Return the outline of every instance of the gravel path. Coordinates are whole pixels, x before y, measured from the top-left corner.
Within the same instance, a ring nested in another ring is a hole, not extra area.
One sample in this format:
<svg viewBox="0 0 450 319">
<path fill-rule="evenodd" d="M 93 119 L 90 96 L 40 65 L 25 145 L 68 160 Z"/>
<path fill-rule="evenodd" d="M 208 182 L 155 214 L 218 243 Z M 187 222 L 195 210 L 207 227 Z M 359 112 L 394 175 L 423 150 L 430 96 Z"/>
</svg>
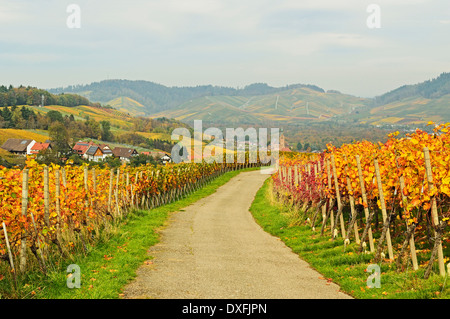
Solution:
<svg viewBox="0 0 450 319">
<path fill-rule="evenodd" d="M 240 173 L 216 191 L 217 192 L 171 215 L 168 226 L 161 230 L 161 242 L 149 249 L 149 255 L 153 256 L 152 262 L 148 262 L 137 270 L 138 277 L 124 288 L 124 298 L 193 299 L 266 299 L 351 298 L 339 291 L 339 287 L 332 283 L 327 283 L 322 276 L 302 260 L 277 238 L 263 231 L 257 224 L 248 210 L 256 193 L 267 177 L 258 171 Z"/>
</svg>

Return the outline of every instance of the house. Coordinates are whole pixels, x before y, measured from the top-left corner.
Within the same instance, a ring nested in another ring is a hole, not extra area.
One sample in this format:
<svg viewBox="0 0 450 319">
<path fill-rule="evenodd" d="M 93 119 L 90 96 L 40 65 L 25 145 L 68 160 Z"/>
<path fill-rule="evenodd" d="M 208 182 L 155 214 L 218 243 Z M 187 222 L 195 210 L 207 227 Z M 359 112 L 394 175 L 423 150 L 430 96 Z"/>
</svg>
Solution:
<svg viewBox="0 0 450 319">
<path fill-rule="evenodd" d="M 114 147 L 113 153 L 114 157 L 118 158 L 122 161 L 124 161 L 129 162 L 132 157 L 137 156 L 139 155 L 137 151 L 135 149 L 129 148 L 116 147 L 115 149 Z"/>
<path fill-rule="evenodd" d="M 95 145 L 91 145 L 88 149 L 83 156 L 83 158 L 92 161 L 97 162 L 104 159 L 104 154 L 102 150 L 99 146 Z"/>
<path fill-rule="evenodd" d="M 99 146 L 101 150 L 103 153 L 103 159 L 106 159 L 108 157 L 113 156 L 113 152 L 111 148 L 110 149 L 109 145 L 105 144 L 100 144 Z"/>
<path fill-rule="evenodd" d="M 86 142 L 80 141 L 76 143 L 73 148 L 72 148 L 75 153 L 81 156 L 84 156 L 86 152 L 89 148 L 90 146 L 95 145 L 93 142 Z"/>
<path fill-rule="evenodd" d="M 1 147 L 3 149 L 9 152 L 14 154 L 25 155 L 30 155 L 31 153 L 31 149 L 36 142 L 35 140 L 25 139 L 21 139 L 11 138 L 6 141 Z"/>
<path fill-rule="evenodd" d="M 52 147 L 50 143 L 49 142 L 43 143 L 36 142 L 31 148 L 30 151 L 30 155 L 37 154 L 43 150 L 52 149 Z"/>
</svg>

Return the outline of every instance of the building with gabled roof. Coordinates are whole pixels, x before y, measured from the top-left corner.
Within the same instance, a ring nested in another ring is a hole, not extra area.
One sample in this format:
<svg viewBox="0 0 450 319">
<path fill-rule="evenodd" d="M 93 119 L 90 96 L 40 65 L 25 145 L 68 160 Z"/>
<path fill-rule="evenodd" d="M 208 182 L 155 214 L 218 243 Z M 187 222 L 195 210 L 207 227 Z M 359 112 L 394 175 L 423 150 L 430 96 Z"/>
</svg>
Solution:
<svg viewBox="0 0 450 319">
<path fill-rule="evenodd" d="M 4 144 L 0 147 L 3 149 L 11 153 L 15 154 L 26 155 L 31 155 L 30 151 L 33 146 L 36 142 L 35 140 L 27 139 L 23 139 L 11 138 L 4 142 Z"/>
<path fill-rule="evenodd" d="M 95 145 L 91 145 L 82 157 L 88 160 L 97 162 L 104 159 L 104 154 L 102 150 L 99 146 Z"/>
<path fill-rule="evenodd" d="M 114 157 L 118 158 L 123 161 L 129 162 L 132 157 L 137 156 L 140 154 L 135 150 L 137 149 L 130 148 L 116 147 L 115 149 L 114 147 L 113 153 Z"/>
<path fill-rule="evenodd" d="M 73 148 L 72 148 L 75 153 L 81 156 L 83 156 L 89 148 L 91 146 L 96 144 L 92 142 L 86 142 L 80 141 L 76 143 Z"/>
<path fill-rule="evenodd" d="M 112 156 L 114 155 L 112 149 L 108 146 L 110 145 L 104 144 L 100 144 L 99 146 L 103 153 L 103 158 L 110 157 L 108 156 Z"/>
<path fill-rule="evenodd" d="M 37 142 L 31 147 L 30 152 L 30 154 L 37 154 L 43 150 L 52 149 L 52 147 L 50 143 L 43 143 Z"/>
</svg>

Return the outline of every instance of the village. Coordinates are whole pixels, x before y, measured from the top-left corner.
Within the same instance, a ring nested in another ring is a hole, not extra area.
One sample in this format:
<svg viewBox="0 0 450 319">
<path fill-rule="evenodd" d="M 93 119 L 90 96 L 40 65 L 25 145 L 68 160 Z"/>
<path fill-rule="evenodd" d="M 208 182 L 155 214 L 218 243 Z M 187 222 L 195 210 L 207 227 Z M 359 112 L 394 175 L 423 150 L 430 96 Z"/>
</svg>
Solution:
<svg viewBox="0 0 450 319">
<path fill-rule="evenodd" d="M 172 162 L 170 155 L 162 151 L 149 151 L 139 153 L 135 148 L 121 147 L 116 147 L 112 148 L 107 144 L 97 144 L 91 141 L 78 141 L 71 149 L 72 153 L 77 155 L 83 160 L 91 162 L 103 162 L 109 157 L 115 158 L 119 159 L 121 163 L 130 163 L 132 159 L 140 155 L 143 156 L 153 157 L 159 164 L 164 164 Z M 12 154 L 25 157 L 30 156 L 37 158 L 46 151 L 51 151 L 54 147 L 52 141 L 48 140 L 44 142 L 39 142 L 29 139 L 10 138 L 0 147 Z"/>
</svg>

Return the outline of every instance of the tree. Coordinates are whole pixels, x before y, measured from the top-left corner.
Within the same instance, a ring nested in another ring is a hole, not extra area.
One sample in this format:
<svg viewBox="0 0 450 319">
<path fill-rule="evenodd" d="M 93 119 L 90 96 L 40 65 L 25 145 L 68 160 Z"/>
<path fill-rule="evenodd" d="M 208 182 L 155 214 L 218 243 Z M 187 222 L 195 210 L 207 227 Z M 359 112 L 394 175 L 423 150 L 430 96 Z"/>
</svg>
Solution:
<svg viewBox="0 0 450 319">
<path fill-rule="evenodd" d="M 297 150 L 300 151 L 303 149 L 302 146 L 302 145 L 299 141 L 297 144 Z"/>
<path fill-rule="evenodd" d="M 63 156 L 67 156 L 71 154 L 71 149 L 69 145 L 69 136 L 66 128 L 62 123 L 57 121 L 57 122 L 52 123 L 49 128 L 49 136 L 52 141 L 53 146 L 59 157 Z"/>
<path fill-rule="evenodd" d="M 131 158 L 130 163 L 131 166 L 136 167 L 147 164 L 151 164 L 156 165 L 157 163 L 154 157 L 148 155 L 140 154 L 137 156 L 135 156 Z"/>
<path fill-rule="evenodd" d="M 58 111 L 52 110 L 48 112 L 46 116 L 49 118 L 51 124 L 52 123 L 57 121 L 63 123 L 64 121 L 62 114 Z"/>
<path fill-rule="evenodd" d="M 310 144 L 309 143 L 305 143 L 303 147 L 304 150 L 306 150 L 310 149 Z"/>
<path fill-rule="evenodd" d="M 101 131 L 100 124 L 93 119 L 92 120 L 88 120 L 85 122 L 86 130 L 86 137 L 89 137 L 95 139 L 100 139 L 101 137 Z"/>
<path fill-rule="evenodd" d="M 113 136 L 111 130 L 111 123 L 108 121 L 104 120 L 100 122 L 101 126 L 101 131 L 102 129 L 101 135 L 101 139 L 104 141 L 111 141 L 113 140 Z"/>
</svg>

